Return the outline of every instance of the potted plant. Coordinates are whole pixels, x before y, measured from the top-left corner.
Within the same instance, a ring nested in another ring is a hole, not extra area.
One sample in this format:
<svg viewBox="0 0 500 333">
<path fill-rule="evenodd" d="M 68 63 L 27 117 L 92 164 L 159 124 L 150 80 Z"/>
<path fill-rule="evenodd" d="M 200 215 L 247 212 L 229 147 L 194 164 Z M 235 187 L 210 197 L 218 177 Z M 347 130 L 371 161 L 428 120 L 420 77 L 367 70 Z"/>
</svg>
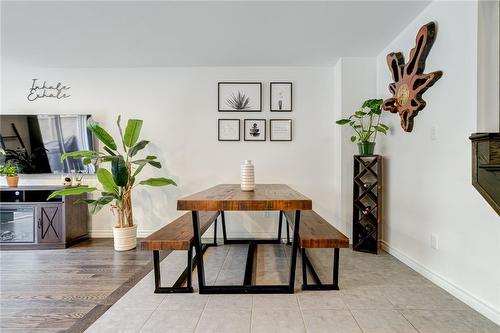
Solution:
<svg viewBox="0 0 500 333">
<path fill-rule="evenodd" d="M 143 121 L 138 119 L 129 119 L 123 133 L 119 115 L 117 122 L 122 147 L 121 152 L 112 136 L 104 129 L 90 118 L 87 127 L 103 145 L 103 151 L 84 150 L 63 154 L 61 159 L 72 158 L 81 158 L 84 165 L 94 164 L 98 168 L 96 176 L 103 189 L 99 190 L 94 187 L 74 187 L 52 192 L 48 199 L 61 195 L 76 195 L 98 191 L 101 195 L 96 199 L 81 199 L 77 202 L 87 203 L 92 214 L 99 212 L 103 206 L 109 205 L 118 222 L 113 229 L 115 251 L 126 251 L 136 247 L 137 226 L 134 222 L 132 211 L 132 190 L 139 185 L 156 186 L 177 185 L 173 180 L 165 178 L 151 178 L 139 181 L 138 176 L 145 166 L 149 165 L 156 168 L 162 168 L 156 156 L 148 155 L 142 159 L 135 156 L 150 143 L 145 140 L 138 141 Z M 109 163 L 111 172 L 102 166 Z"/>
<path fill-rule="evenodd" d="M 17 167 L 11 160 L 9 160 L 5 162 L 5 164 L 0 166 L 0 176 L 5 176 L 9 187 L 16 187 L 18 186 L 19 178 L 18 174 Z"/>
<path fill-rule="evenodd" d="M 380 119 L 382 111 L 381 106 L 384 100 L 380 99 L 371 99 L 364 101 L 360 109 L 346 119 L 341 119 L 335 122 L 340 125 L 350 125 L 356 133 L 356 135 L 351 136 L 351 142 L 358 141 L 358 149 L 360 155 L 373 155 L 376 137 L 378 132 L 382 133 L 386 135 L 389 128 L 388 126 L 380 122 Z"/>
</svg>

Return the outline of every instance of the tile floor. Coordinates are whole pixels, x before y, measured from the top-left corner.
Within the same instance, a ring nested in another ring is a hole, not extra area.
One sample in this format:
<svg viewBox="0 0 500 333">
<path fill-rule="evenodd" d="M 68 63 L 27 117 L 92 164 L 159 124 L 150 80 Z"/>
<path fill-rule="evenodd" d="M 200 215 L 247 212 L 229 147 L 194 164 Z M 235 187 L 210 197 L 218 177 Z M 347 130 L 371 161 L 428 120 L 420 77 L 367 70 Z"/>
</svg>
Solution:
<svg viewBox="0 0 500 333">
<path fill-rule="evenodd" d="M 500 326 L 496 325 L 388 254 L 383 252 L 378 256 L 342 249 L 340 257 L 340 291 L 300 291 L 301 277 L 300 265 L 297 270 L 297 293 L 293 295 L 218 295 L 180 294 L 153 294 L 153 273 L 148 275 L 126 294 L 89 328 L 86 332 L 173 332 L 177 333 L 188 332 L 311 332 L 348 333 L 353 332 L 376 333 L 404 333 L 419 332 L 423 333 L 500 332 Z M 208 249 L 205 255 L 206 284 L 242 284 L 247 250 L 247 245 L 228 245 Z M 259 245 L 257 253 L 257 265 L 256 282 L 262 284 L 286 283 L 290 247 L 283 245 Z M 186 264 L 186 251 L 175 251 L 162 262 L 162 285 L 172 285 Z M 332 250 L 313 250 L 310 255 L 322 279 L 331 282 L 332 262 Z M 196 290 L 196 270 L 192 279 Z"/>
</svg>

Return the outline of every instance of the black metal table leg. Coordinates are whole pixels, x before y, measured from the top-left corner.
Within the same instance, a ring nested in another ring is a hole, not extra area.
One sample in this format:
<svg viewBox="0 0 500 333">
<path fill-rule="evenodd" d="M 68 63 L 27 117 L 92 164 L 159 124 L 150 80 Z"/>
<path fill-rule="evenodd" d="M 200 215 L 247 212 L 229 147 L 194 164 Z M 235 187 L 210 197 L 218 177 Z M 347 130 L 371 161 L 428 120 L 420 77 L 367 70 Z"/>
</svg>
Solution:
<svg viewBox="0 0 500 333">
<path fill-rule="evenodd" d="M 283 215 L 283 211 L 279 211 L 279 219 L 278 232 L 278 236 L 277 238 L 280 243 L 281 243 L 282 226 Z"/>
<path fill-rule="evenodd" d="M 301 211 L 296 209 L 295 213 L 294 230 L 292 247 L 291 262 L 290 266 L 289 287 L 289 292 L 292 293 L 294 292 L 295 273 L 296 269 L 296 264 L 298 248 L 299 237 L 300 223 Z"/>
<path fill-rule="evenodd" d="M 223 236 L 223 244 L 227 244 L 227 235 L 226 231 L 225 216 L 224 211 L 221 211 L 220 213 L 222 226 Z"/>
<path fill-rule="evenodd" d="M 202 245 L 200 228 L 199 221 L 199 211 L 192 211 L 192 218 L 193 228 L 194 240 L 193 244 L 196 252 L 197 270 L 198 274 L 198 282 L 200 294 L 205 286 L 204 266 L 202 251 Z"/>
</svg>

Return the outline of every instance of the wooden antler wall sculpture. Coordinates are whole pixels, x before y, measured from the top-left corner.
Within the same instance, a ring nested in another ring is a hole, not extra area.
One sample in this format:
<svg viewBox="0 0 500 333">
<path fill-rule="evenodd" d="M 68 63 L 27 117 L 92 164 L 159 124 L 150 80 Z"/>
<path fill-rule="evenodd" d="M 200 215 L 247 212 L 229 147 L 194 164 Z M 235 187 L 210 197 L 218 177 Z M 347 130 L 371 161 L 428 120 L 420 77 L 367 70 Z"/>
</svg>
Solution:
<svg viewBox="0 0 500 333">
<path fill-rule="evenodd" d="M 393 96 L 385 100 L 383 104 L 383 109 L 392 113 L 398 113 L 401 119 L 401 126 L 407 132 L 412 132 L 414 121 L 414 117 L 426 106 L 426 102 L 422 98 L 422 94 L 438 80 L 442 75 L 442 71 L 437 71 L 426 74 L 423 73 L 426 59 L 434 42 L 436 34 L 436 26 L 434 22 L 430 22 L 420 28 L 416 38 L 416 46 L 410 51 L 409 60 L 405 65 L 404 55 L 400 52 L 387 54 L 387 62 L 394 82 L 389 85 L 389 89 Z"/>
</svg>

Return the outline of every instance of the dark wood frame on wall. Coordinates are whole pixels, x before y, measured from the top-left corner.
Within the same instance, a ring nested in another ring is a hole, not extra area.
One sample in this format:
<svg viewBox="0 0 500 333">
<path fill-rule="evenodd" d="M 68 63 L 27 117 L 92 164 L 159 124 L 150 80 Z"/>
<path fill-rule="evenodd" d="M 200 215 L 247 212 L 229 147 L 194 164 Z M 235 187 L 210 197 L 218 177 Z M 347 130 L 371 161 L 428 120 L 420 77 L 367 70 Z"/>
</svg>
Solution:
<svg viewBox="0 0 500 333">
<path fill-rule="evenodd" d="M 230 141 L 234 142 L 237 141 L 241 141 L 241 121 L 240 119 L 230 118 L 221 118 L 223 119 L 218 119 L 218 141 L 224 142 L 226 141 Z M 238 139 L 230 139 L 232 140 L 222 139 L 220 137 L 220 125 L 221 121 L 238 121 Z"/>
<path fill-rule="evenodd" d="M 218 82 L 218 92 L 217 96 L 218 100 L 218 112 L 239 112 L 237 113 L 246 112 L 262 112 L 263 97 L 262 94 L 262 82 Z M 259 98 L 260 98 L 259 102 L 259 106 L 260 106 L 258 110 L 221 110 L 220 95 L 220 89 L 221 85 L 225 85 L 226 84 L 231 84 L 235 85 L 242 84 L 252 84 L 259 85 Z"/>
<path fill-rule="evenodd" d="M 269 121 L 270 127 L 269 125 L 270 131 L 269 129 L 270 135 L 270 141 L 275 141 L 279 141 L 288 142 L 293 140 L 293 123 L 292 119 L 270 119 Z M 284 140 L 279 140 L 275 139 L 273 140 L 272 135 L 272 125 L 273 121 L 289 121 L 290 123 L 290 139 Z"/>
<path fill-rule="evenodd" d="M 273 112 L 292 112 L 293 108 L 293 83 L 291 82 L 270 82 L 270 86 L 269 91 L 270 92 L 269 99 L 269 103 L 270 111 Z M 286 84 L 290 85 L 290 109 L 284 110 L 273 110 L 272 105 L 272 90 L 273 84 Z"/>
<path fill-rule="evenodd" d="M 243 125 L 244 135 L 244 141 L 248 141 L 263 142 L 267 140 L 267 123 L 266 119 L 244 119 Z M 247 139 L 246 124 L 247 121 L 262 121 L 264 124 L 264 132 L 263 130 L 264 135 L 263 139 L 255 140 L 249 140 Z"/>
</svg>

